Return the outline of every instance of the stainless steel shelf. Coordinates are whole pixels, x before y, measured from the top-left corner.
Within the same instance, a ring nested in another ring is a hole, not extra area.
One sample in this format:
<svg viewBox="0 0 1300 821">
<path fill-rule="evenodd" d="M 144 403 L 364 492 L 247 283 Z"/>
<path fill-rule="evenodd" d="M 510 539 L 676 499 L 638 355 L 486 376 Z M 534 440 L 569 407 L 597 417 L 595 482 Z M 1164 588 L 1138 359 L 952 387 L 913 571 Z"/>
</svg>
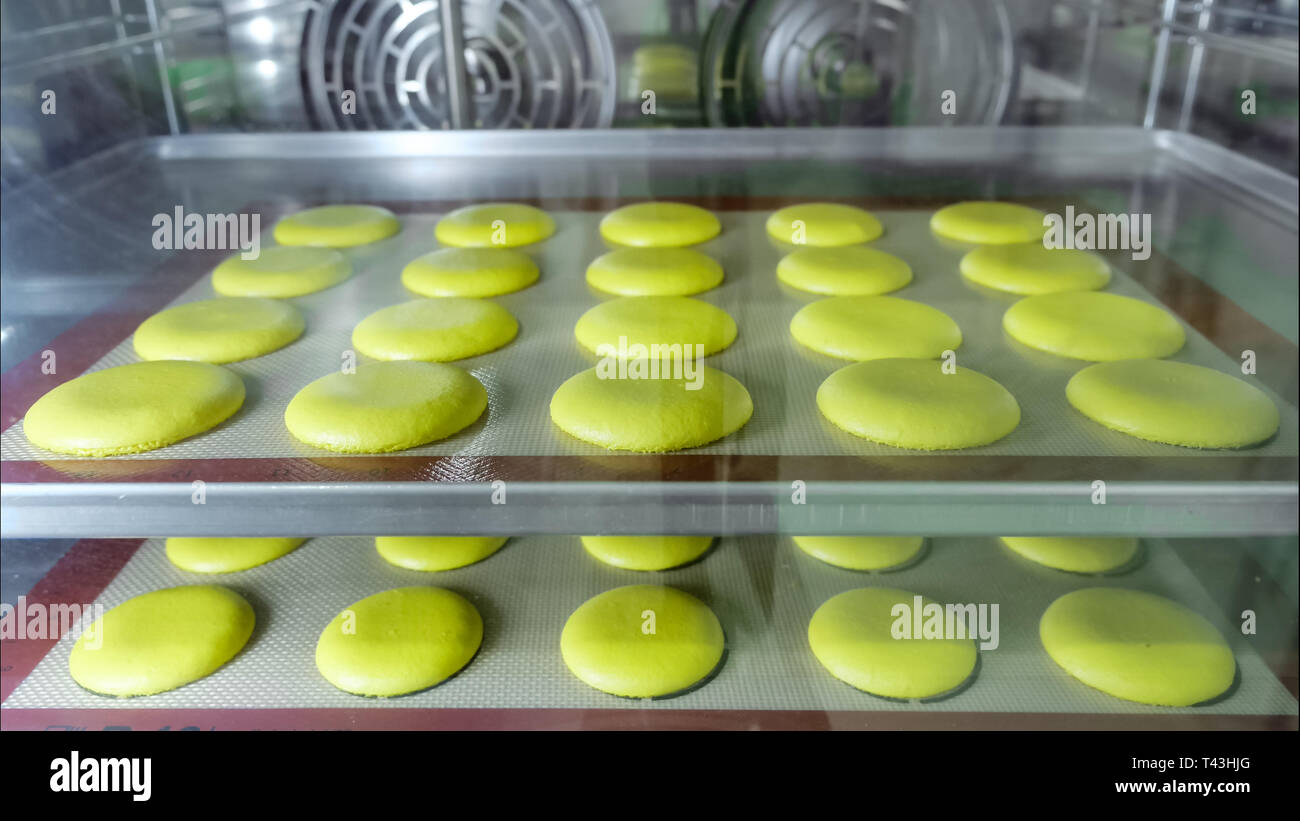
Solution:
<svg viewBox="0 0 1300 821">
<path fill-rule="evenodd" d="M 554 483 L 511 483 L 505 504 L 493 504 L 494 488 L 488 483 L 441 485 L 430 483 L 213 483 L 207 488 L 205 505 L 194 505 L 188 483 L 65 485 L 5 485 L 1 494 L 5 537 L 73 537 L 92 532 L 98 536 L 144 538 L 148 534 L 201 536 L 322 535 L 532 534 L 645 533 L 692 534 L 794 534 L 967 535 L 1112 535 L 1155 534 L 1178 536 L 1284 535 L 1297 533 L 1297 500 L 1294 483 L 1110 483 L 1105 505 L 1092 504 L 1092 485 L 1076 482 L 858 482 L 808 483 L 805 504 L 793 504 L 789 484 L 769 482 L 735 483 L 594 482 Z"/>
</svg>

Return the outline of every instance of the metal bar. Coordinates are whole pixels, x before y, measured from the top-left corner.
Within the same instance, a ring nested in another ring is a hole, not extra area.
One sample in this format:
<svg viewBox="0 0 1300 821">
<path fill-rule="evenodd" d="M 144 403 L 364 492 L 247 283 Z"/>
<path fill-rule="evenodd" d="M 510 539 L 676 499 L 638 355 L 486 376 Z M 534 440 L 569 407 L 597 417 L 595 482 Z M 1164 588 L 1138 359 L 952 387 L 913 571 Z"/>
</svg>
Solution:
<svg viewBox="0 0 1300 821">
<path fill-rule="evenodd" d="M 715 160 L 731 162 L 787 162 L 798 156 L 814 155 L 829 160 L 887 159 L 899 163 L 921 163 L 931 166 L 1013 163 L 1026 174 L 1090 173 L 1103 165 L 1115 174 L 1145 174 L 1161 155 L 1178 161 L 1179 167 L 1215 181 L 1216 189 L 1246 190 L 1269 201 L 1268 215 L 1297 218 L 1297 179 L 1199 137 L 1171 132 L 1157 132 L 1126 126 L 1081 127 L 1021 126 L 948 128 L 937 126 L 904 128 L 765 129 L 586 129 L 579 136 L 565 131 L 481 131 L 472 135 L 449 132 L 201 134 L 175 139 L 155 138 L 127 144 L 158 162 L 185 160 L 319 160 L 393 158 L 495 158 L 520 161 L 547 158 L 615 159 L 632 155 L 646 161 Z M 73 172 L 87 180 L 111 170 L 111 166 L 93 166 Z"/>
<path fill-rule="evenodd" d="M 14 195 L 52 189 L 83 193 L 126 166 L 142 165 L 156 168 L 167 163 L 189 161 L 385 161 L 393 159 L 489 159 L 528 167 L 550 161 L 614 162 L 633 155 L 641 162 L 789 162 L 793 157 L 813 155 L 834 162 L 879 161 L 939 168 L 1013 164 L 1024 175 L 1073 180 L 1104 167 L 1109 174 L 1136 177 L 1149 173 L 1158 162 L 1170 175 L 1208 187 L 1213 196 L 1248 196 L 1241 206 L 1262 220 L 1294 229 L 1300 217 L 1296 178 L 1200 137 L 1173 131 L 1148 130 L 1130 126 L 1079 127 L 1005 126 L 993 127 L 695 129 L 540 131 L 415 132 L 194 134 L 175 138 L 158 136 L 134 140 L 52 173 L 37 187 L 17 189 Z M 599 185 L 588 177 L 579 185 L 552 191 L 557 196 L 616 196 L 618 182 L 611 176 Z M 509 189 L 516 197 L 536 194 L 521 183 Z M 240 206 L 242 200 L 221 206 L 224 210 Z"/>
<path fill-rule="evenodd" d="M 139 79 L 135 68 L 133 55 L 123 52 L 120 57 L 125 75 L 133 96 L 136 112 L 143 112 L 144 108 L 143 99 L 141 95 Z M 121 0 L 110 0 L 110 6 L 115 22 L 116 39 L 120 40 L 127 38 L 126 27 L 126 21 L 121 8 Z"/>
<path fill-rule="evenodd" d="M 1164 0 L 1162 15 L 1162 23 L 1157 37 L 1156 48 L 1152 63 L 1152 70 L 1149 85 L 1147 102 L 1143 120 L 1143 127 L 1149 129 L 1155 128 L 1159 105 L 1160 94 L 1163 87 L 1168 58 L 1169 42 L 1171 34 L 1169 27 L 1172 23 L 1177 11 L 1177 0 Z"/>
<path fill-rule="evenodd" d="M 452 129 L 469 128 L 471 121 L 468 96 L 468 84 L 464 52 L 463 27 L 460 0 L 440 0 L 441 23 L 448 98 L 448 111 Z"/>
<path fill-rule="evenodd" d="M 1295 27 L 1300 26 L 1300 19 L 1273 14 L 1267 12 L 1219 6 L 1212 10 L 1213 16 L 1229 17 L 1254 21 L 1275 23 Z M 1180 11 L 1196 12 L 1213 4 L 1211 2 L 1198 2 L 1184 2 L 1180 4 Z"/>
<path fill-rule="evenodd" d="M 267 536 L 293 532 L 338 535 L 423 535 L 435 521 L 440 533 L 489 535 L 599 532 L 613 534 L 763 533 L 926 535 L 1104 535 L 1191 536 L 1288 535 L 1297 532 L 1297 486 L 1283 482 L 1221 483 L 1109 482 L 1106 505 L 1092 505 L 1087 482 L 917 482 L 897 483 L 808 483 L 808 504 L 793 504 L 786 482 L 572 483 L 559 490 L 548 483 L 511 483 L 509 504 L 494 504 L 488 484 L 346 483 L 300 486 L 293 483 L 208 483 L 204 505 L 192 505 L 190 484 L 3 485 L 0 527 L 6 538 L 41 537 Z"/>
<path fill-rule="evenodd" d="M 156 13 L 143 19 L 150 22 L 151 28 L 149 32 L 106 43 L 100 43 L 64 52 L 51 54 L 26 62 L 2 65 L 5 71 L 14 74 L 34 70 L 41 70 L 69 63 L 74 64 L 86 62 L 100 55 L 126 49 L 148 46 L 156 42 L 187 34 L 193 34 L 222 28 L 229 22 L 240 22 L 244 19 L 272 12 L 287 13 L 309 4 L 312 0 L 284 0 L 273 5 L 231 14 L 226 19 L 220 12 L 210 11 L 197 14 L 180 23 L 169 23 L 165 33 L 152 24 L 152 19 L 156 18 Z M 124 15 L 124 20 L 131 21 L 132 15 Z M 147 0 L 152 8 L 154 0 Z"/>
<path fill-rule="evenodd" d="M 1081 95 L 1085 97 L 1090 87 L 1095 60 L 1100 24 L 1100 5 L 1092 5 L 1088 13 L 1088 22 L 1083 54 L 1081 58 L 1080 75 L 1078 85 Z"/>
<path fill-rule="evenodd" d="M 1159 23 L 1162 28 L 1191 39 L 1198 39 L 1208 48 L 1232 52 L 1246 56 L 1292 65 L 1300 63 L 1300 50 L 1290 49 L 1274 45 L 1266 44 L 1253 37 L 1234 37 L 1220 34 L 1210 31 L 1203 31 L 1197 28 L 1178 23 Z"/>
<path fill-rule="evenodd" d="M 180 133 L 180 126 L 173 91 L 168 74 L 166 52 L 160 37 L 153 40 L 153 49 L 163 97 L 170 133 L 176 135 Z M 157 10 L 156 0 L 145 0 L 151 29 L 154 33 L 161 34 L 161 24 Z"/>
<path fill-rule="evenodd" d="M 210 24 L 198 25 L 172 27 L 166 35 L 154 29 L 149 32 L 120 39 L 114 42 L 97 44 L 50 55 L 31 61 L 4 66 L 5 71 L 16 73 L 36 69 L 42 69 L 69 63 L 85 62 L 99 55 L 130 48 L 145 47 L 165 37 L 172 37 L 181 34 L 206 30 L 216 27 Z"/>
<path fill-rule="evenodd" d="M 1204 59 L 1205 49 L 1203 36 L 1210 24 L 1214 0 L 1203 0 L 1197 22 L 1197 28 L 1200 34 L 1189 40 L 1192 47 L 1192 53 L 1189 59 L 1182 103 L 1177 128 L 1181 132 L 1189 130 Z"/>
<path fill-rule="evenodd" d="M 1144 22 L 1154 23 L 1159 19 L 1151 14 L 1151 0 L 1055 0 L 1056 5 L 1092 12 L 1106 12 L 1103 24 L 1108 27 L 1119 27 Z"/>
<path fill-rule="evenodd" d="M 106 27 L 111 24 L 120 24 L 121 13 L 115 10 L 113 14 L 107 15 L 100 15 L 41 27 L 0 37 L 0 43 L 13 44 L 39 38 L 44 36 L 97 27 Z"/>
<path fill-rule="evenodd" d="M 997 125 L 1001 123 L 1010 104 L 1012 91 L 1018 84 L 1018 61 L 1016 57 L 1016 46 L 1015 37 L 1002 37 L 1002 56 L 1003 81 L 999 83 L 998 97 L 988 119 L 988 125 Z M 1014 30 L 1005 3 L 997 2 L 994 8 L 1001 30 L 1009 32 Z"/>
</svg>

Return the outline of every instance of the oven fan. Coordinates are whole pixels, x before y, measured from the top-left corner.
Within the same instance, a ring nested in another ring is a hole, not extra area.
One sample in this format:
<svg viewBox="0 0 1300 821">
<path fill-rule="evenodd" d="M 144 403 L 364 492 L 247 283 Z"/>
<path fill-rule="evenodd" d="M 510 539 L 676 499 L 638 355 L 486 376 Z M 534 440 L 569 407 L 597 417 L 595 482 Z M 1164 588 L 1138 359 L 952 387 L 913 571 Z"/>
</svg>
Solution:
<svg viewBox="0 0 1300 821">
<path fill-rule="evenodd" d="M 603 128 L 612 122 L 615 99 L 612 46 L 606 24 L 592 0 L 458 0 L 463 58 L 460 66 L 446 59 L 443 0 L 315 0 L 306 16 L 301 47 L 304 95 L 317 127 L 336 130 L 431 129 L 465 128 Z M 452 90 L 459 88 L 465 104 L 460 111 L 452 111 Z M 344 100 L 344 91 L 353 91 L 355 100 Z M 354 103 L 354 111 L 345 112 L 345 103 Z"/>
<path fill-rule="evenodd" d="M 703 105 L 709 126 L 775 126 L 993 124 L 1002 120 L 1017 84 L 1013 29 L 1001 0 L 722 0 L 712 16 L 704 40 L 701 69 Z M 945 90 L 955 92 L 956 114 L 946 116 L 939 107 Z"/>
</svg>

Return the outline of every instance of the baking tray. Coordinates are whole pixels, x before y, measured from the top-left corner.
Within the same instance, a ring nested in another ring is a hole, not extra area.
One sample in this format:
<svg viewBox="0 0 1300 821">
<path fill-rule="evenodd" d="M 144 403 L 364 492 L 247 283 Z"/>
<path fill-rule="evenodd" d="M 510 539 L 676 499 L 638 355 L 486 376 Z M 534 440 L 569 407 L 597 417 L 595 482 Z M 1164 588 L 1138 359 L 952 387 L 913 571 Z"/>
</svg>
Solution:
<svg viewBox="0 0 1300 821">
<path fill-rule="evenodd" d="M 735 158 L 724 162 L 672 138 L 595 136 L 584 167 L 612 166 L 613 177 L 555 180 L 551 168 L 571 163 L 574 144 L 548 135 L 532 144 L 548 160 L 527 177 L 496 134 L 471 156 L 487 179 L 448 188 L 535 202 L 559 216 L 560 234 L 535 249 L 544 275 L 534 287 L 499 299 L 521 319 L 521 337 L 504 350 L 465 362 L 488 386 L 493 401 L 487 420 L 441 444 L 383 457 L 347 457 L 307 449 L 289 439 L 277 415 L 295 389 L 335 367 L 352 325 L 371 310 L 409 298 L 396 279 L 402 264 L 433 247 L 431 223 L 460 200 L 378 200 L 398 211 L 407 225 L 400 236 L 354 253 L 359 273 L 342 287 L 297 300 L 309 317 L 308 335 L 284 351 L 236 367 L 252 388 L 245 411 L 217 431 L 138 458 L 70 461 L 31 451 L 14 424 L 3 434 L 5 535 L 257 535 L 290 530 L 319 533 L 534 532 L 839 532 L 1212 534 L 1296 532 L 1296 429 L 1292 378 L 1296 346 L 1159 253 L 1145 264 L 1112 258 L 1121 273 L 1111 289 L 1165 304 L 1189 323 L 1189 346 L 1176 357 L 1234 372 L 1234 352 L 1250 346 L 1270 365 L 1259 376 L 1284 412 L 1281 434 L 1259 449 L 1203 452 L 1139 442 L 1086 422 L 1064 403 L 1063 384 L 1081 364 L 1037 354 L 1004 337 L 998 323 L 1009 298 L 967 286 L 955 271 L 960 251 L 939 245 L 924 228 L 929 212 L 953 199 L 927 195 L 936 182 L 906 167 L 931 155 L 890 139 L 852 150 L 843 137 L 803 136 L 824 150 L 781 151 L 782 140 L 727 131 Z M 1020 430 L 990 447 L 946 454 L 920 454 L 874 445 L 831 428 L 814 409 L 815 386 L 840 363 L 802 350 L 788 338 L 788 317 L 812 296 L 781 287 L 772 273 L 780 253 L 762 233 L 762 219 L 777 206 L 814 197 L 774 196 L 750 180 L 685 199 L 720 211 L 726 230 L 703 248 L 723 261 L 728 280 L 703 298 L 729 309 L 740 325 L 738 343 L 709 361 L 746 383 L 755 399 L 755 416 L 741 432 L 706 448 L 664 455 L 612 454 L 570 439 L 551 427 L 544 405 L 559 382 L 594 362 L 570 338 L 573 321 L 603 297 L 586 287 L 581 271 L 603 249 L 594 226 L 603 212 L 633 199 L 617 195 L 638 182 L 631 158 L 640 150 L 645 173 L 671 159 L 720 171 L 740 162 L 787 180 L 793 166 L 820 180 L 818 165 L 851 162 L 856 150 L 870 160 L 895 156 L 917 194 L 848 198 L 882 215 L 888 232 L 876 245 L 904 256 L 917 272 L 916 282 L 896 295 L 934 304 L 956 317 L 967 338 L 958 362 L 1000 379 L 1026 410 Z M 197 252 L 168 260 L 156 276 L 130 287 L 117 302 L 68 332 L 73 372 L 132 360 L 126 338 L 139 321 L 165 304 L 210 295 L 206 274 L 222 254 Z M 286 147 L 283 141 L 179 141 L 157 143 L 152 161 L 188 184 L 187 197 L 209 199 Z M 392 168 L 416 171 L 426 159 L 406 136 L 384 135 L 358 155 L 358 143 L 311 137 L 298 143 L 314 163 L 335 162 L 343 179 L 355 165 L 386 169 L 363 188 L 370 196 L 393 189 Z M 1086 147 L 1065 133 L 1057 145 L 1037 137 L 1019 146 L 1023 173 L 1037 169 L 1041 152 L 1060 161 L 1057 177 L 1039 181 L 1033 203 L 1059 209 L 1089 163 Z M 977 139 L 964 145 L 965 179 L 996 179 L 1009 160 L 1005 141 L 989 147 Z M 48 389 L 30 377 L 30 361 L 6 372 L 6 424 L 22 415 L 12 409 Z M 607 191 L 598 197 L 523 197 L 499 178 L 502 162 L 531 184 Z M 1295 234 L 1274 180 L 1265 179 L 1252 204 L 1269 212 L 1273 230 Z M 249 204 L 268 227 L 280 213 L 341 197 Z M 1152 150 L 1163 163 L 1181 155 L 1123 134 L 1135 156 Z M 809 505 L 791 504 L 791 483 L 806 482 Z M 506 505 L 492 505 L 491 481 L 509 484 Z M 1107 505 L 1092 504 L 1094 480 L 1108 482 Z M 194 480 L 206 482 L 207 505 L 190 504 Z M 1247 192 L 1219 185 L 1219 197 L 1246 198 Z M 1115 166 L 1124 155 L 1107 149 L 1100 158 Z M 1065 160 L 1060 149 L 1072 145 L 1083 153 Z M 360 182 L 343 186 L 356 201 Z M 1178 143 L 1182 154 L 1205 146 Z M 1221 151 L 1224 165 L 1241 161 Z"/>
<path fill-rule="evenodd" d="M 892 573 L 866 574 L 836 569 L 803 554 L 784 536 L 721 538 L 699 562 L 669 572 L 641 573 L 608 567 L 589 557 L 574 536 L 527 536 L 513 539 L 496 555 L 471 567 L 432 575 L 395 568 L 378 557 L 372 538 L 320 537 L 271 564 L 219 578 L 186 573 L 167 562 L 161 539 L 82 556 L 121 554 L 120 564 L 75 572 L 85 598 L 109 608 L 137 594 L 175 585 L 216 582 L 241 592 L 255 607 L 259 623 L 246 650 L 212 676 L 171 692 L 134 699 L 108 698 L 79 688 L 66 672 L 71 636 L 47 646 L 43 658 L 15 659 L 0 716 L 5 728 L 89 727 L 304 728 L 422 726 L 802 726 L 955 727 L 1296 728 L 1298 703 L 1231 619 L 1225 617 L 1167 541 L 1145 540 L 1136 566 L 1108 578 L 1053 572 L 1015 555 L 991 538 L 930 538 L 920 561 Z M 1238 661 L 1238 679 L 1227 695 L 1189 709 L 1152 707 L 1115 699 L 1074 680 L 1047 657 L 1038 639 L 1037 622 L 1049 603 L 1069 591 L 1101 584 L 1138 589 L 1174 598 L 1211 619 L 1227 638 Z M 813 611 L 831 596 L 865 585 L 908 589 L 942 601 L 999 605 L 999 647 L 982 651 L 974 680 L 950 696 L 926 701 L 881 699 L 856 690 L 825 673 L 807 647 L 806 628 Z M 713 607 L 726 633 L 726 654 L 719 670 L 707 683 L 677 697 L 650 700 L 617 698 L 592 689 L 568 673 L 559 654 L 559 636 L 567 616 L 589 597 L 622 584 L 669 584 L 697 596 Z M 465 670 L 434 688 L 398 698 L 368 700 L 331 687 L 314 668 L 314 646 L 321 630 L 337 612 L 369 594 L 418 583 L 442 586 L 467 596 L 485 616 L 485 644 Z M 107 583 L 100 593 L 87 588 L 97 575 Z M 59 575 L 70 579 L 77 568 L 68 566 Z M 64 601 L 77 593 L 60 587 Z"/>
<path fill-rule="evenodd" d="M 487 418 L 447 440 L 396 454 L 361 456 L 339 455 L 302 445 L 283 426 L 283 407 L 306 382 L 337 369 L 356 323 L 370 312 L 413 297 L 400 285 L 399 272 L 408 261 L 432 248 L 437 213 L 406 213 L 401 235 L 350 253 L 357 273 L 341 286 L 294 300 L 308 317 L 305 337 L 272 355 L 229 366 L 242 376 L 250 394 L 243 411 L 212 432 L 149 453 L 92 460 L 65 457 L 30 446 L 17 423 L 0 435 L 0 449 L 11 476 L 47 481 L 134 482 L 179 477 L 206 484 L 367 479 L 526 483 L 685 480 L 680 474 L 725 464 L 732 478 L 775 479 L 773 465 L 793 462 L 782 469 L 789 481 L 868 480 L 882 464 L 896 475 L 917 478 L 1056 478 L 1069 471 L 1088 488 L 1081 494 L 1090 504 L 1092 479 L 1110 479 L 1120 470 L 1158 478 L 1284 478 L 1297 451 L 1296 410 L 1269 390 L 1282 413 L 1280 433 L 1261 447 L 1233 452 L 1195 450 L 1146 442 L 1106 430 L 1073 411 L 1065 400 L 1064 384 L 1084 363 L 1035 352 L 1004 336 L 1000 316 L 1015 298 L 967 284 L 956 271 L 963 249 L 937 241 L 928 230 L 929 209 L 876 211 L 887 231 L 874 245 L 910 262 L 916 279 L 894 295 L 937 307 L 955 318 L 965 334 L 957 362 L 1004 383 L 1023 406 L 1019 429 L 993 445 L 937 456 L 912 453 L 854 437 L 829 425 L 815 408 L 816 387 L 844 362 L 803 349 L 787 333 L 792 313 L 818 297 L 783 286 L 774 276 L 775 265 L 785 251 L 764 235 L 765 210 L 720 212 L 724 233 L 700 248 L 720 261 L 728 275 L 722 286 L 698 297 L 728 310 L 741 328 L 736 344 L 707 361 L 741 380 L 754 396 L 755 416 L 736 434 L 682 455 L 618 455 L 566 436 L 551 424 L 547 408 L 556 386 L 597 360 L 573 341 L 572 328 L 581 313 L 607 296 L 591 290 L 583 278 L 586 263 L 605 250 L 597 232 L 600 211 L 555 212 L 557 234 L 531 250 L 544 274 L 536 286 L 497 299 L 521 320 L 520 338 L 498 351 L 461 361 L 490 391 Z M 235 501 L 221 497 L 204 506 L 192 505 L 190 485 L 181 483 L 170 518 L 151 526 L 186 535 L 204 532 L 196 519 Z M 1174 359 L 1232 372 L 1235 362 L 1193 328 L 1186 325 L 1188 343 Z M 127 337 L 91 366 L 92 370 L 138 361 Z M 1108 290 L 1156 303 L 1157 299 L 1127 274 L 1118 271 Z M 204 274 L 169 304 L 214 297 L 209 275 Z M 1219 525 L 1217 507 L 1197 517 L 1197 533 Z M 1251 522 L 1264 529 L 1293 526 L 1292 518 Z M 802 525 L 793 504 L 786 513 L 786 528 Z M 438 523 L 461 533 L 466 524 Z M 336 529 L 332 522 L 301 525 Z M 277 512 L 275 527 L 290 526 Z M 132 516 L 130 527 L 146 525 Z"/>
</svg>

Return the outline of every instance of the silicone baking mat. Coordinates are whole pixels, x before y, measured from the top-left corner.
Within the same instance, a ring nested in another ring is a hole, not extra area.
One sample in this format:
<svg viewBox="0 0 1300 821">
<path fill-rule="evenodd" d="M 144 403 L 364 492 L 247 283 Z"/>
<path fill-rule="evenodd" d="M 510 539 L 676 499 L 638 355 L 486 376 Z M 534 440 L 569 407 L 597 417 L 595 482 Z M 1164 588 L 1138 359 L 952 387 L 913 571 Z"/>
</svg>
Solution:
<svg viewBox="0 0 1300 821">
<path fill-rule="evenodd" d="M 221 583 L 245 595 L 254 607 L 259 621 L 249 644 L 234 660 L 209 677 L 161 695 L 119 700 L 80 689 L 66 671 L 72 637 L 61 638 L 13 692 L 0 711 L 30 724 L 52 714 L 116 724 L 112 716 L 86 716 L 85 710 L 230 711 L 300 709 L 296 726 L 308 726 L 339 708 L 376 712 L 441 708 L 496 709 L 502 726 L 512 726 L 511 710 L 799 711 L 899 713 L 897 720 L 938 713 L 1034 714 L 1128 716 L 1136 727 L 1145 718 L 1270 717 L 1265 726 L 1294 726 L 1298 705 L 1231 619 L 1226 619 L 1171 547 L 1161 540 L 1145 540 L 1138 564 L 1124 573 L 1103 578 L 1060 573 L 1023 560 L 992 538 L 928 540 L 921 560 L 894 573 L 864 574 L 837 569 L 802 554 L 787 537 L 720 538 L 707 555 L 690 566 L 660 573 L 641 573 L 608 567 L 589 557 L 574 536 L 517 537 L 489 559 L 466 568 L 431 575 L 400 569 L 383 562 L 368 537 L 315 538 L 280 560 L 240 573 L 216 577 L 186 573 L 168 563 L 161 540 L 145 541 L 95 600 L 108 609 L 140 593 L 181 584 Z M 1055 665 L 1040 646 L 1036 629 L 1043 610 L 1061 594 L 1099 584 L 1146 590 L 1180 601 L 1213 621 L 1234 648 L 1239 679 L 1225 697 L 1191 708 L 1159 708 L 1127 702 L 1084 686 Z M 941 602 L 998 604 L 999 647 L 984 651 L 970 685 L 938 700 L 911 703 L 874 697 L 833 679 L 812 656 L 806 641 L 807 622 L 817 607 L 835 594 L 862 586 L 888 586 L 917 592 Z M 611 588 L 634 583 L 662 583 L 690 592 L 710 604 L 725 629 L 727 650 L 719 671 L 704 685 L 676 697 L 656 700 L 621 699 L 592 689 L 567 672 L 559 652 L 559 635 L 569 614 L 588 598 Z M 314 667 L 314 647 L 320 632 L 335 614 L 361 598 L 386 589 L 419 584 L 443 586 L 469 597 L 485 618 L 485 638 L 480 652 L 462 672 L 432 689 L 393 699 L 366 699 L 333 689 Z M 357 718 L 356 727 L 384 719 Z M 242 722 L 256 726 L 255 712 Z M 995 716 L 983 726 L 1001 726 Z"/>
<path fill-rule="evenodd" d="M 152 461 L 173 460 L 202 467 L 205 460 L 226 459 L 271 466 L 285 461 L 365 459 L 366 466 L 408 457 L 607 457 L 610 452 L 569 437 L 551 424 L 547 406 L 558 385 L 597 360 L 573 340 L 572 327 L 583 312 L 609 296 L 590 289 L 583 276 L 588 263 L 607 249 L 598 235 L 599 211 L 554 212 L 558 230 L 553 237 L 528 249 L 542 268 L 541 281 L 528 289 L 496 298 L 520 319 L 520 336 L 503 349 L 459 362 L 487 386 L 490 405 L 484 419 L 449 439 L 388 456 L 351 457 L 311 448 L 292 439 L 282 421 L 283 409 L 296 391 L 315 378 L 339 369 L 356 323 L 374 310 L 415 297 L 400 284 L 400 271 L 409 260 L 436 247 L 432 232 L 438 213 L 405 213 L 403 232 L 388 240 L 348 252 L 357 268 L 353 278 L 332 289 L 292 300 L 306 315 L 307 331 L 299 341 L 271 355 L 229 366 L 244 379 L 249 395 L 241 412 L 217 429 L 158 451 L 91 462 L 45 452 L 28 444 L 18 423 L 0 435 L 4 462 L 42 463 L 71 478 L 88 469 L 97 478 L 123 478 Z M 1182 465 L 1206 457 L 1240 461 L 1281 456 L 1292 465 L 1297 451 L 1297 411 L 1269 390 L 1283 417 L 1279 434 L 1268 443 L 1243 451 L 1204 451 L 1146 442 L 1101 427 L 1072 409 L 1065 400 L 1064 385 L 1085 363 L 1033 351 L 1004 335 L 1000 316 L 1016 298 L 967 283 L 957 272 L 962 248 L 944 244 L 928 230 L 929 210 L 879 210 L 886 234 L 871 245 L 902 257 L 914 268 L 914 282 L 891 295 L 930 304 L 954 317 L 964 334 L 956 362 L 998 380 L 1014 394 L 1022 407 L 1022 424 L 1009 436 L 989 446 L 944 454 L 971 465 L 981 457 L 1089 457 L 1172 458 Z M 814 394 L 827 375 L 848 363 L 809 351 L 792 340 L 787 327 L 796 310 L 819 296 L 787 288 L 775 278 L 775 265 L 784 252 L 764 234 L 765 211 L 720 212 L 723 234 L 698 248 L 720 260 L 727 275 L 723 285 L 696 297 L 726 309 L 738 322 L 739 336 L 730 348 L 705 360 L 739 379 L 753 395 L 754 414 L 748 425 L 729 437 L 686 453 L 699 456 L 904 457 L 915 453 L 859 439 L 834 427 L 817 412 Z M 1188 344 L 1171 359 L 1208 366 L 1240 377 L 1239 363 L 1185 323 Z M 1125 273 L 1116 272 L 1109 291 L 1157 303 L 1156 299 Z M 137 361 L 128 337 L 96 362 L 91 370 Z M 206 274 L 174 300 L 174 304 L 215 296 Z M 1232 470 L 1221 470 L 1215 477 L 1231 478 Z"/>
</svg>

